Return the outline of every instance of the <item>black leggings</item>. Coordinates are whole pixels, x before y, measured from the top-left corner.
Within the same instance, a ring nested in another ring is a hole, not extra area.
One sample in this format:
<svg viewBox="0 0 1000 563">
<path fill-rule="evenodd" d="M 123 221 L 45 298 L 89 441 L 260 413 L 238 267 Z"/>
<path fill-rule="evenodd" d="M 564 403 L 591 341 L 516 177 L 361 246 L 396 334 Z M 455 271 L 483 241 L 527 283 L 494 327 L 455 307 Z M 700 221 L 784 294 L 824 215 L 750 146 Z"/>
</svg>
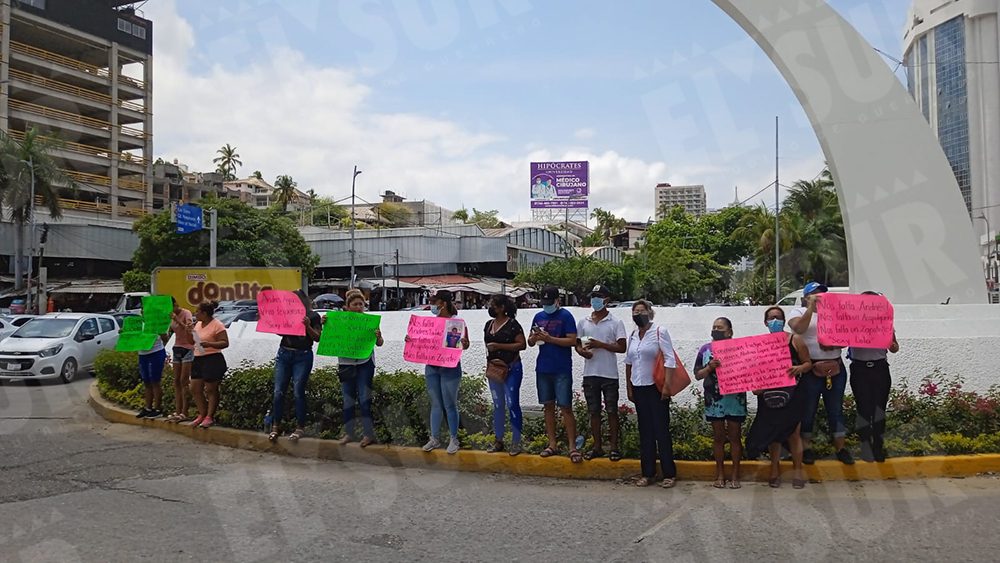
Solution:
<svg viewBox="0 0 1000 563">
<path fill-rule="evenodd" d="M 873 446 L 881 447 L 884 441 L 885 427 L 885 416 L 891 385 L 891 378 L 889 365 L 885 359 L 873 362 L 852 361 L 850 368 L 850 382 L 857 406 L 857 412 L 856 429 L 862 442 L 870 442 Z"/>
<path fill-rule="evenodd" d="M 640 441 L 640 452 L 642 476 L 651 479 L 656 476 L 656 462 L 658 456 L 661 464 L 663 478 L 676 478 L 676 467 L 673 459 L 672 440 L 669 425 L 670 421 L 669 402 L 662 399 L 660 393 L 654 385 L 633 387 L 633 394 L 635 401 Z"/>
</svg>

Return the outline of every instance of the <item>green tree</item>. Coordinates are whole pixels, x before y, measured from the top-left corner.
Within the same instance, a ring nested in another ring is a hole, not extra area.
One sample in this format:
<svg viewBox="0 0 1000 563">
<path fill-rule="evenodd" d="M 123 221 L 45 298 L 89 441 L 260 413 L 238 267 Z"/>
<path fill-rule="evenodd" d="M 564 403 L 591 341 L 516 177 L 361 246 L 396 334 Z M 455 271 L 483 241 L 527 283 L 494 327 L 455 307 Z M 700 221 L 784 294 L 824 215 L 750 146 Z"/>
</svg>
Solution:
<svg viewBox="0 0 1000 563">
<path fill-rule="evenodd" d="M 255 170 L 251 176 L 259 180 L 263 180 L 263 176 L 261 171 L 259 170 Z"/>
<path fill-rule="evenodd" d="M 410 224 L 410 212 L 406 207 L 400 204 L 392 202 L 381 202 L 373 207 L 378 219 L 385 222 L 391 227 L 403 227 Z"/>
<path fill-rule="evenodd" d="M 584 238 L 580 245 L 587 247 L 610 245 L 612 237 L 623 231 L 626 225 L 625 218 L 619 218 L 610 212 L 596 207 L 591 214 L 591 218 L 597 219 L 597 225 L 593 233 Z"/>
<path fill-rule="evenodd" d="M 318 196 L 314 201 L 312 207 L 312 224 L 317 225 L 325 225 L 328 227 L 340 227 L 343 220 L 347 219 L 347 227 L 349 227 L 349 213 L 343 206 L 339 205 L 331 198 Z"/>
<path fill-rule="evenodd" d="M 201 200 L 200 204 L 206 212 L 212 208 L 218 211 L 219 227 L 217 247 L 218 266 L 282 267 L 287 266 L 300 267 L 310 278 L 318 260 L 290 218 L 284 214 L 273 210 L 258 210 L 236 200 L 222 199 L 210 194 Z M 187 234 L 178 234 L 167 212 L 143 217 L 133 227 L 139 238 L 139 245 L 133 256 L 134 271 L 150 273 L 158 266 L 207 266 L 209 261 L 209 232 L 205 230 Z"/>
<path fill-rule="evenodd" d="M 460 221 L 464 223 L 469 223 L 470 216 L 468 210 L 463 207 L 453 213 L 451 218 L 454 220 Z"/>
<path fill-rule="evenodd" d="M 565 289 L 582 300 L 588 295 L 593 286 L 600 283 L 608 286 L 618 299 L 630 297 L 634 291 L 628 284 L 629 279 L 623 266 L 586 256 L 574 256 L 554 259 L 535 269 L 519 272 L 515 279 L 515 283 L 540 288 L 546 285 L 552 285 Z"/>
<path fill-rule="evenodd" d="M 452 219 L 459 220 L 466 224 L 474 224 L 484 229 L 501 227 L 503 223 L 498 216 L 500 211 L 496 210 L 483 211 L 473 208 L 471 216 L 466 208 L 462 208 L 452 214 Z"/>
<path fill-rule="evenodd" d="M 53 219 L 62 219 L 59 184 L 71 190 L 76 190 L 76 184 L 57 165 L 50 153 L 61 145 L 58 140 L 43 136 L 33 127 L 26 131 L 21 141 L 17 141 L 4 132 L 0 133 L 0 214 L 5 207 L 8 217 L 14 225 L 15 288 L 23 287 L 23 245 L 25 225 L 30 222 L 35 205 L 32 194 L 45 206 Z"/>
<path fill-rule="evenodd" d="M 283 212 L 286 212 L 289 204 L 294 201 L 297 188 L 297 183 L 288 175 L 279 175 L 276 179 L 274 193 L 276 198 L 276 202 Z"/>
<path fill-rule="evenodd" d="M 236 180 L 236 172 L 243 164 L 238 153 L 236 148 L 227 143 L 215 152 L 220 156 L 213 159 L 213 163 L 217 165 L 217 171 L 223 175 L 226 181 Z"/>
</svg>

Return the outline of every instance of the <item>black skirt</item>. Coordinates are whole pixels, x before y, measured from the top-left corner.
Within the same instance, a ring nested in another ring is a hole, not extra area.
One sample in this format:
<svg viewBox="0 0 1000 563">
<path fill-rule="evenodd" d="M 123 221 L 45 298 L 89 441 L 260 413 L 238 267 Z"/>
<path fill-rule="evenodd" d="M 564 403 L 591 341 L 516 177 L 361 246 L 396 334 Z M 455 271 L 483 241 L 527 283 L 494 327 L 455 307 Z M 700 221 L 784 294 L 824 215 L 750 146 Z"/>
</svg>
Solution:
<svg viewBox="0 0 1000 563">
<path fill-rule="evenodd" d="M 778 409 L 769 408 L 762 400 L 758 400 L 758 410 L 747 436 L 745 449 L 748 460 L 758 459 L 761 453 L 768 451 L 769 445 L 773 443 L 784 443 L 795 432 L 803 417 L 806 405 L 806 400 L 803 380 L 801 377 L 790 401 L 785 407 Z"/>
</svg>

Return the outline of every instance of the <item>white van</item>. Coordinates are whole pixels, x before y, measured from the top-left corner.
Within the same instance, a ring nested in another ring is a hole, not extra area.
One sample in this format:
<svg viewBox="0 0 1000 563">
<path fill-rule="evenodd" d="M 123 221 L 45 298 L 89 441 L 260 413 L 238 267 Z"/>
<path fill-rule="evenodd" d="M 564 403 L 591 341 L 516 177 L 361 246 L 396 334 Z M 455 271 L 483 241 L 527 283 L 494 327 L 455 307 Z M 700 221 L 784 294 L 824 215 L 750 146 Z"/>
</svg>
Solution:
<svg viewBox="0 0 1000 563">
<path fill-rule="evenodd" d="M 802 289 L 799 289 L 784 296 L 777 304 L 779 306 L 788 307 L 799 306 L 803 295 Z M 829 287 L 827 292 L 834 293 L 850 293 L 850 287 Z"/>
</svg>

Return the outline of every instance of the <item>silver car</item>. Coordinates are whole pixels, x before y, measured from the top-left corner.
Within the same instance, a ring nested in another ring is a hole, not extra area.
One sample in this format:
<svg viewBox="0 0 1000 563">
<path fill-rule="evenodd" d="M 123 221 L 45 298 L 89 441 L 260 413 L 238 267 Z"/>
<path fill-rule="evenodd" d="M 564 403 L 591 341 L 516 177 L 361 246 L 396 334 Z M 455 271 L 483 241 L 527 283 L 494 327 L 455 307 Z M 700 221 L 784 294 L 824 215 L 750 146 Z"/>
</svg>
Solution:
<svg viewBox="0 0 1000 563">
<path fill-rule="evenodd" d="M 118 325 L 111 315 L 78 313 L 52 313 L 31 319 L 0 343 L 0 380 L 28 379 L 33 380 L 60 378 L 65 384 L 73 380 L 79 371 L 90 371 L 99 352 L 106 349 L 114 349 L 118 339 Z"/>
</svg>

